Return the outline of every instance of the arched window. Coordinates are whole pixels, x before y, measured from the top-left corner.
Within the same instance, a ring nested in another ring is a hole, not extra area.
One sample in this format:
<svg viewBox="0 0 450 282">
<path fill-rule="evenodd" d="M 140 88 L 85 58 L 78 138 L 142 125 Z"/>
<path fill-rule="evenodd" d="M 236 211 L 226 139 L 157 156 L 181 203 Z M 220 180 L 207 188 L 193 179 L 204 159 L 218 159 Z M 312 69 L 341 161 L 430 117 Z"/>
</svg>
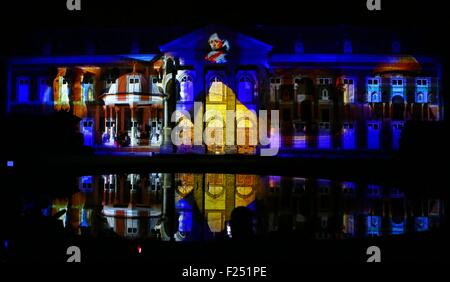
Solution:
<svg viewBox="0 0 450 282">
<path fill-rule="evenodd" d="M 241 102 L 250 102 L 252 101 L 253 89 L 253 82 L 248 76 L 244 76 L 239 79 L 238 92 L 238 100 Z"/>
<path fill-rule="evenodd" d="M 210 79 L 209 84 L 209 101 L 214 102 L 221 102 L 224 100 L 226 92 L 226 88 L 222 80 L 219 76 L 214 76 Z"/>
<path fill-rule="evenodd" d="M 88 75 L 87 75 L 83 77 L 82 85 L 82 89 L 83 101 L 85 102 L 90 101 L 94 101 L 94 79 L 92 76 Z"/>
<path fill-rule="evenodd" d="M 60 103 L 63 104 L 69 104 L 69 84 L 67 80 L 63 77 L 61 77 L 59 78 L 60 96 Z"/>
<path fill-rule="evenodd" d="M 329 100 L 329 94 L 327 89 L 323 89 L 321 93 L 321 100 Z"/>
<path fill-rule="evenodd" d="M 371 100 L 371 102 L 379 102 L 378 95 L 377 93 L 372 93 Z"/>
<path fill-rule="evenodd" d="M 424 102 L 423 99 L 423 94 L 424 93 L 420 92 L 417 94 L 417 98 L 416 102 L 419 103 L 423 103 Z"/>
<path fill-rule="evenodd" d="M 193 88 L 193 81 L 191 76 L 187 75 L 181 78 L 180 87 L 180 101 L 193 101 L 193 93 L 194 95 Z"/>
</svg>

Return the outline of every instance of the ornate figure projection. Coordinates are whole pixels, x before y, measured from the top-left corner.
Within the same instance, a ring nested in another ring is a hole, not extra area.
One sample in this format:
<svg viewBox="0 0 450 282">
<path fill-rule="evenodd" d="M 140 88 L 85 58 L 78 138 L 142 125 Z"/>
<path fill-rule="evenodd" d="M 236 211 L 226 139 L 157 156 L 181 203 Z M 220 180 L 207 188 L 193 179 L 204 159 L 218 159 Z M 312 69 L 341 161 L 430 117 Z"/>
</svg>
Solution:
<svg viewBox="0 0 450 282">
<path fill-rule="evenodd" d="M 219 64 L 228 62 L 226 57 L 228 52 L 230 48 L 228 41 L 220 38 L 217 33 L 215 33 L 210 36 L 208 42 L 211 48 L 211 50 L 207 55 L 205 58 L 208 61 L 212 63 L 219 63 Z"/>
</svg>

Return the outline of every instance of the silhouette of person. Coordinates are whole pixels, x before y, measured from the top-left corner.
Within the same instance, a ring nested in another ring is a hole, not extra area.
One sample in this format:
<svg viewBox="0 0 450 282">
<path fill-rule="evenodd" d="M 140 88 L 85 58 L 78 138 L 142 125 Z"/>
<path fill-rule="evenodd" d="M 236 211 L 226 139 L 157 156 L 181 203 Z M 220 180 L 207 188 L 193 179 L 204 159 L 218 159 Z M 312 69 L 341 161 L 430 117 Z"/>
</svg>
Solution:
<svg viewBox="0 0 450 282">
<path fill-rule="evenodd" d="M 250 239 L 253 235 L 253 215 L 251 211 L 246 207 L 241 206 L 234 209 L 231 214 L 230 224 L 231 230 L 232 240 L 245 240 Z"/>
</svg>

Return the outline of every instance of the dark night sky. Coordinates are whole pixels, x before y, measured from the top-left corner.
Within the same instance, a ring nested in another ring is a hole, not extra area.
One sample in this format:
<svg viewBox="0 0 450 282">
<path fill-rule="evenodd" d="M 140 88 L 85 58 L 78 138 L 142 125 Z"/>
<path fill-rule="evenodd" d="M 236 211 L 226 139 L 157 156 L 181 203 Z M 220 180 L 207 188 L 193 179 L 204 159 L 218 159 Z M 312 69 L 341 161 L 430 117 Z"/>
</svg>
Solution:
<svg viewBox="0 0 450 282">
<path fill-rule="evenodd" d="M 144 42 L 148 47 L 147 53 L 153 48 L 197 28 L 210 24 L 223 24 L 247 33 L 271 44 L 270 40 L 278 35 L 277 26 L 302 27 L 311 25 L 318 26 L 335 26 L 350 25 L 365 29 L 383 28 L 389 32 L 389 36 L 397 36 L 412 39 L 418 50 L 427 50 L 431 44 L 435 53 L 444 53 L 447 49 L 442 40 L 448 18 L 443 2 L 436 0 L 419 1 L 397 0 L 393 1 L 381 0 L 383 11 L 367 11 L 366 0 L 315 0 L 237 1 L 214 1 L 199 3 L 192 1 L 173 1 L 137 0 L 133 1 L 89 0 L 81 0 L 82 11 L 67 11 L 66 0 L 48 1 L 26 0 L 24 1 L 12 1 L 0 9 L 3 38 L 3 45 L 0 52 L 4 56 L 35 53 L 38 41 L 55 37 L 58 41 L 61 34 L 67 33 L 66 40 L 72 35 L 82 39 L 98 38 L 98 34 L 116 33 L 125 39 L 141 36 L 144 29 Z M 266 36 L 261 30 L 273 32 Z M 281 42 L 278 37 L 275 42 Z M 104 44 L 109 44 L 105 38 Z M 5 36 L 10 39 L 5 41 Z"/>
</svg>

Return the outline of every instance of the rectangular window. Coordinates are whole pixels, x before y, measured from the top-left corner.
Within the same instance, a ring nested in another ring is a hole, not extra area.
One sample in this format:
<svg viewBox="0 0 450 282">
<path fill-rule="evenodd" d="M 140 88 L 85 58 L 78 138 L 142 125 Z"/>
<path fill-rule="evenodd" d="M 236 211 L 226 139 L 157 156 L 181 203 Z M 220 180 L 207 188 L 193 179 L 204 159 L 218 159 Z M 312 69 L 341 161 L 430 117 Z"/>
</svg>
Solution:
<svg viewBox="0 0 450 282">
<path fill-rule="evenodd" d="M 423 78 L 416 78 L 416 87 L 415 102 L 418 103 L 426 103 L 430 102 L 429 99 L 429 93 L 430 91 L 429 86 L 430 84 L 429 79 Z"/>
<path fill-rule="evenodd" d="M 332 83 L 332 79 L 330 78 L 318 78 L 318 84 L 321 85 L 330 85 Z"/>
<path fill-rule="evenodd" d="M 379 78 L 368 78 L 367 81 L 367 102 L 372 103 L 377 103 L 381 102 L 381 92 L 379 82 Z"/>
<path fill-rule="evenodd" d="M 130 76 L 128 80 L 129 81 L 128 86 L 128 92 L 131 93 L 137 92 L 141 92 L 140 85 L 139 81 L 140 81 L 138 77 L 136 76 Z"/>
<path fill-rule="evenodd" d="M 269 94 L 270 102 L 276 102 L 279 98 L 279 91 L 281 83 L 281 79 L 279 78 L 271 78 L 270 81 L 270 92 Z"/>
<path fill-rule="evenodd" d="M 17 77 L 16 84 L 17 85 L 16 89 L 16 93 L 17 101 L 22 103 L 27 102 L 30 100 L 30 93 L 29 78 L 27 77 Z"/>
<path fill-rule="evenodd" d="M 94 98 L 94 85 L 93 83 L 94 81 L 92 77 L 85 77 L 83 78 L 82 89 L 82 100 L 85 102 L 92 101 L 96 100 Z"/>
<path fill-rule="evenodd" d="M 355 90 L 354 83 L 353 79 L 348 78 L 344 78 L 346 79 L 343 79 L 343 100 L 345 104 L 352 103 L 356 102 L 355 101 Z"/>
</svg>

